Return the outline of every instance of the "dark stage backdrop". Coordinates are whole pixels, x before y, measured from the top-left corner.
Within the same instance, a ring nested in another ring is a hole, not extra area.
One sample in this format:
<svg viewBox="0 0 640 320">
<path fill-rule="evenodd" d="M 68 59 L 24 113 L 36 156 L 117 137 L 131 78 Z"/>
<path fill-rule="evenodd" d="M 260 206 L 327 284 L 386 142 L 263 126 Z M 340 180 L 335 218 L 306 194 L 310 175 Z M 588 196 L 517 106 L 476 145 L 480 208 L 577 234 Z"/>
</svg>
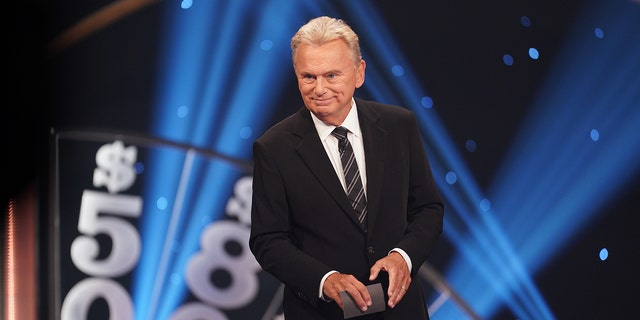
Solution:
<svg viewBox="0 0 640 320">
<path fill-rule="evenodd" d="M 252 141 L 274 123 L 302 106 L 291 65 L 288 41 L 299 26 L 314 16 L 329 15 L 344 19 L 360 34 L 367 71 L 365 84 L 355 95 L 407 107 L 418 114 L 426 147 L 446 203 L 444 234 L 421 274 L 432 319 L 620 319 L 633 314 L 640 264 L 638 223 L 640 182 L 640 4 L 633 1 L 327 1 L 245 0 L 87 1 L 55 0 L 41 5 L 22 5 L 17 11 L 18 40 L 14 66 L 19 109 L 9 112 L 20 128 L 9 133 L 12 149 L 25 153 L 9 177 L 15 186 L 38 175 L 43 182 L 41 217 L 39 315 L 46 319 L 281 319 L 280 284 L 260 269 L 248 250 Z"/>
</svg>

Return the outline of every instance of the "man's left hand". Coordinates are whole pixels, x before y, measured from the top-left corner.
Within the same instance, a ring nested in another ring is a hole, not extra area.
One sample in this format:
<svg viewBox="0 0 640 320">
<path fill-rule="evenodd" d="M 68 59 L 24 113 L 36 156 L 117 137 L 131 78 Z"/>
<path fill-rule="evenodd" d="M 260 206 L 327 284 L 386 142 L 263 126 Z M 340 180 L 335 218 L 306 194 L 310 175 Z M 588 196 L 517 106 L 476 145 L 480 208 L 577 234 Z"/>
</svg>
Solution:
<svg viewBox="0 0 640 320">
<path fill-rule="evenodd" d="M 392 308 L 403 298 L 412 280 L 411 278 L 410 271 L 403 257 L 398 252 L 393 252 L 379 260 L 371 267 L 369 280 L 372 281 L 376 279 L 381 271 L 385 271 L 388 273 L 389 281 L 388 294 L 389 298 L 388 302 L 388 306 Z"/>
</svg>

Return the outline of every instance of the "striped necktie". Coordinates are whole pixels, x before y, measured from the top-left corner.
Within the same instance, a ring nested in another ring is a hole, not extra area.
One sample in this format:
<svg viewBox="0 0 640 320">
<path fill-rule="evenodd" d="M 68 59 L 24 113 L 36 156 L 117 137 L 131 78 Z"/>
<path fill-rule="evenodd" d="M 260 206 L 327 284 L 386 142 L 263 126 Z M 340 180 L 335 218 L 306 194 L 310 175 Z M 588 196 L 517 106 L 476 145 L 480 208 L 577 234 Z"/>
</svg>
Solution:
<svg viewBox="0 0 640 320">
<path fill-rule="evenodd" d="M 339 141 L 339 149 L 346 185 L 346 193 L 361 225 L 366 229 L 367 202 L 359 170 L 355 158 L 352 147 L 347 138 L 347 134 L 349 131 L 343 127 L 336 127 L 332 133 Z"/>
</svg>

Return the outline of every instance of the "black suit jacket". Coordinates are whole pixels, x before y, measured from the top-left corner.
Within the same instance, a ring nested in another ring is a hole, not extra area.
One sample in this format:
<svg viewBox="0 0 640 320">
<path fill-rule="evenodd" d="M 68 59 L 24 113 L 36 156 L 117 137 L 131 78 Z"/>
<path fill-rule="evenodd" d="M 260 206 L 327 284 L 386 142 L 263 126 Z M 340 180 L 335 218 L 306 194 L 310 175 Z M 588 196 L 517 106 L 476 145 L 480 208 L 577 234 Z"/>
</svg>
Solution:
<svg viewBox="0 0 640 320">
<path fill-rule="evenodd" d="M 442 231 L 443 215 L 443 204 L 434 182 L 415 116 L 412 111 L 399 107 L 357 99 L 358 116 L 363 138 L 367 175 L 368 233 L 360 229 L 346 195 L 319 138 L 308 110 L 304 108 L 273 126 L 253 143 L 254 159 L 252 217 L 250 248 L 263 269 L 285 283 L 284 302 L 286 320 L 306 319 L 342 319 L 342 311 L 335 302 L 326 302 L 319 298 L 319 284 L 323 275 L 332 270 L 353 275 L 366 285 L 370 267 L 396 247 L 403 249 L 413 261 L 412 283 L 403 299 L 396 307 L 368 318 L 375 319 L 428 319 L 422 288 L 415 276 L 419 268 L 428 256 Z M 374 282 L 381 282 L 386 296 L 388 280 L 384 271 Z"/>
</svg>

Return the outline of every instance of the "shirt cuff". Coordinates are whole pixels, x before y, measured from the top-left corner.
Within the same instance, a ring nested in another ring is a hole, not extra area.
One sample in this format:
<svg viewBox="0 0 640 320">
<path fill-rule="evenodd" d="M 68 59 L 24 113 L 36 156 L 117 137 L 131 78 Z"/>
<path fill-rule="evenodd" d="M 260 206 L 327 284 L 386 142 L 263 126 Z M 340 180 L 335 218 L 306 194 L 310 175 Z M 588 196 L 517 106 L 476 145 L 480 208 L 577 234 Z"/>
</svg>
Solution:
<svg viewBox="0 0 640 320">
<path fill-rule="evenodd" d="M 333 270 L 325 274 L 321 280 L 319 290 L 319 298 L 323 300 L 323 301 L 330 302 L 333 300 L 331 299 L 325 298 L 324 294 L 323 293 L 323 288 L 325 280 L 329 277 L 328 276 L 334 273 L 337 273 L 337 271 Z"/>
<path fill-rule="evenodd" d="M 407 264 L 408 267 L 410 272 L 412 271 L 412 265 L 410 257 L 407 255 L 405 251 L 399 248 L 395 248 L 391 250 L 390 249 L 389 254 L 394 251 L 399 253 L 404 259 Z"/>
</svg>

